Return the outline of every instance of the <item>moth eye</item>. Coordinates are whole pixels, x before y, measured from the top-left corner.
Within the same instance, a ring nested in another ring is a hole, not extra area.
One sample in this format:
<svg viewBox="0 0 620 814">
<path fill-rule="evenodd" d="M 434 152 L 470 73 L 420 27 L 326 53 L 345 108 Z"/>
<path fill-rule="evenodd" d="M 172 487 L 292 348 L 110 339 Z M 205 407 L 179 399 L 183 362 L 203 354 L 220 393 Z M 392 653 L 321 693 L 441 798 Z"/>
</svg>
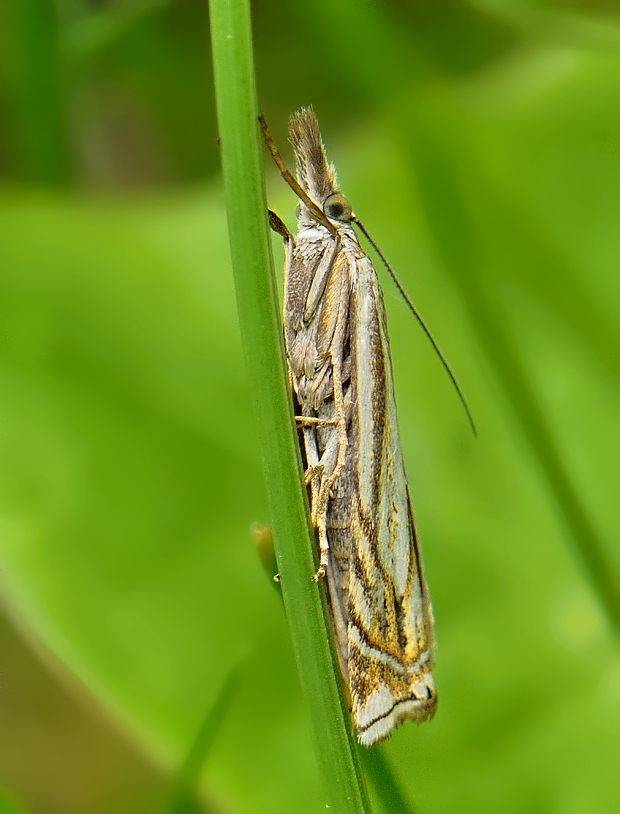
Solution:
<svg viewBox="0 0 620 814">
<path fill-rule="evenodd" d="M 350 222 L 352 215 L 352 208 L 346 197 L 339 192 L 335 192 L 327 197 L 323 205 L 324 214 L 330 219 L 345 222 Z"/>
</svg>

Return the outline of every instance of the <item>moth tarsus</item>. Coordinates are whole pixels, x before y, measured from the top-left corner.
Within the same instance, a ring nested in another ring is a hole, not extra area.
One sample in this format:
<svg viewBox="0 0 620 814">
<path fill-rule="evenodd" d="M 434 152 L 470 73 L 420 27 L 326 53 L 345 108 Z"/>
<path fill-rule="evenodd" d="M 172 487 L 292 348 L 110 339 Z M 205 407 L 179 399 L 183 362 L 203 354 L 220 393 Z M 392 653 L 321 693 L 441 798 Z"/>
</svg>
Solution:
<svg viewBox="0 0 620 814">
<path fill-rule="evenodd" d="M 350 224 L 356 219 L 349 203 L 339 190 L 335 168 L 328 162 L 314 111 L 306 107 L 290 116 L 290 136 L 295 155 L 296 179 L 286 167 L 262 118 L 260 122 L 266 143 L 282 175 L 299 198 L 297 235 L 292 235 L 277 216 L 270 215 L 270 224 L 283 238 L 285 247 L 284 336 L 291 384 L 299 411 L 297 421 L 307 468 L 305 478 L 319 553 L 319 565 L 314 580 L 325 578 L 330 617 L 339 664 L 351 703 L 353 719 L 360 742 L 367 747 L 387 737 L 406 718 L 420 723 L 433 715 L 438 701 L 432 675 L 434 652 L 433 616 L 424 574 L 399 438 L 385 312 L 377 274 Z"/>
</svg>

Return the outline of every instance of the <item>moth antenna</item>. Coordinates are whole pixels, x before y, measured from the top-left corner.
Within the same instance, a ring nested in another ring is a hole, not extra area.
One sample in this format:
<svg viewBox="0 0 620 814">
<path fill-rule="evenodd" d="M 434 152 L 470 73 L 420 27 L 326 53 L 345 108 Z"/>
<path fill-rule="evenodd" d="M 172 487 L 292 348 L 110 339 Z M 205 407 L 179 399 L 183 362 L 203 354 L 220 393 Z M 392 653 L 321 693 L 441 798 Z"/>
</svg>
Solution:
<svg viewBox="0 0 620 814">
<path fill-rule="evenodd" d="M 379 257 L 392 279 L 397 289 L 423 330 L 440 360 L 450 379 L 456 391 L 465 411 L 472 431 L 475 437 L 478 435 L 475 423 L 471 412 L 455 376 L 453 372 L 426 324 L 404 289 L 390 264 L 377 244 L 357 217 L 353 216 L 351 220 L 356 223 Z"/>
</svg>

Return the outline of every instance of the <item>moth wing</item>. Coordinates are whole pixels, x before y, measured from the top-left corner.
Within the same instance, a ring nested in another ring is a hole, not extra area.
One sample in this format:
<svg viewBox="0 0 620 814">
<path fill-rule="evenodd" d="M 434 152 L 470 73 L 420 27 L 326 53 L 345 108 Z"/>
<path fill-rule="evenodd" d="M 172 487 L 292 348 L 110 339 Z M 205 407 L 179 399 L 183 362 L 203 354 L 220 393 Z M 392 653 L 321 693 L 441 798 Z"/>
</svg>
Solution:
<svg viewBox="0 0 620 814">
<path fill-rule="evenodd" d="M 399 723 L 407 718 L 422 722 L 434 713 L 436 696 L 431 672 L 434 644 L 432 611 L 424 577 L 399 436 L 383 297 L 375 271 L 369 259 L 365 255 L 357 261 L 358 280 L 352 295 L 351 350 L 356 397 L 353 426 L 357 444 L 357 500 L 351 515 L 352 546 L 349 576 L 348 645 L 348 670 L 354 716 L 360 741 L 368 746 L 388 736 Z"/>
</svg>

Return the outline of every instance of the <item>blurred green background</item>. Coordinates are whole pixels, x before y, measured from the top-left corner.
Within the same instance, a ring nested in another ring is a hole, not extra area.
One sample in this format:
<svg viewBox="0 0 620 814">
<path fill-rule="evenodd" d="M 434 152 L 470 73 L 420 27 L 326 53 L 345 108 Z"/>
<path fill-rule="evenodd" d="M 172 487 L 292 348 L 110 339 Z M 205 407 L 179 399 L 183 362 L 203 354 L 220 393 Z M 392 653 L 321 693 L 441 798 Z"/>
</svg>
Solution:
<svg viewBox="0 0 620 814">
<path fill-rule="evenodd" d="M 254 521 L 268 522 L 236 321 L 217 148 L 206 1 L 202 0 L 0 0 L 0 591 L 0 812 L 91 814 L 166 811 L 178 770 L 211 711 L 222 713 L 201 777 L 201 800 L 183 811 L 302 814 L 325 810 L 279 597 L 260 565 L 249 529 Z M 418 814 L 521 812 L 568 814 L 620 812 L 620 676 L 618 591 L 620 420 L 620 9 L 616 0 L 340 0 L 256 0 L 253 14 L 260 105 L 284 151 L 288 112 L 313 103 L 345 193 L 395 267 L 457 374 L 480 428 L 475 441 L 447 377 L 389 280 L 385 281 L 403 443 L 437 621 L 439 712 L 427 726 L 402 726 L 383 750 Z M 295 198 L 268 166 L 269 203 L 293 227 Z M 606 552 L 607 564 L 591 554 L 596 538 Z"/>
</svg>

